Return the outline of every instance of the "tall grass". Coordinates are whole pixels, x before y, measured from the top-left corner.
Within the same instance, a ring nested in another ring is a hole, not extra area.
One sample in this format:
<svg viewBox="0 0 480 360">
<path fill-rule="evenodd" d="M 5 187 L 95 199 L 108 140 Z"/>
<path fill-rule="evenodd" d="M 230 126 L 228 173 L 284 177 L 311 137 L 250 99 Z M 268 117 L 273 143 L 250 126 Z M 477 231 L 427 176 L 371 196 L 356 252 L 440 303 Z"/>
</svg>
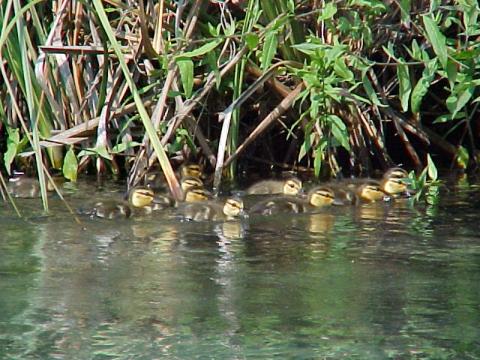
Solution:
<svg viewBox="0 0 480 360">
<path fill-rule="evenodd" d="M 426 165 L 428 155 L 443 166 L 476 168 L 478 160 L 478 107 L 479 91 L 478 2 L 470 0 L 437 2 L 319 1 L 288 1 L 266 2 L 257 0 L 220 2 L 140 1 L 138 8 L 125 1 L 62 2 L 5 0 L 0 5 L 0 68 L 3 80 L 0 86 L 1 146 L 4 151 L 3 168 L 9 175 L 14 168 L 35 172 L 40 180 L 45 209 L 48 208 L 43 166 L 59 170 L 73 182 L 85 170 L 94 170 L 100 175 L 115 173 L 128 174 L 129 185 L 137 183 L 145 172 L 159 163 L 175 196 L 181 195 L 171 167 L 183 161 L 204 161 L 217 169 L 218 185 L 224 167 L 228 165 L 232 176 L 238 167 L 253 168 L 266 164 L 281 169 L 306 169 L 318 175 L 331 176 L 339 173 L 360 174 L 398 164 L 418 171 Z M 219 122 L 218 114 L 225 114 L 232 108 L 231 122 Z M 259 86 L 257 82 L 266 73 L 273 75 Z M 253 83 L 255 91 L 246 93 Z M 295 102 L 290 98 L 298 91 Z"/>
</svg>

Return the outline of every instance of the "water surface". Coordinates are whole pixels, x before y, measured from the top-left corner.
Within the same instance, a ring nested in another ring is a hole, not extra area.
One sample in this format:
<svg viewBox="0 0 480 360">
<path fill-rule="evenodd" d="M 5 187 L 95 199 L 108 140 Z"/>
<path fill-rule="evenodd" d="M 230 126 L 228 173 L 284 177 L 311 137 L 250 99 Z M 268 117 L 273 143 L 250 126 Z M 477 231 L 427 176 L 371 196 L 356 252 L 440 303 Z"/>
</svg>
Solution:
<svg viewBox="0 0 480 360">
<path fill-rule="evenodd" d="M 458 186 L 442 192 L 439 203 L 433 206 L 418 204 L 413 207 L 401 201 L 390 204 L 375 204 L 358 207 L 338 207 L 314 215 L 251 217 L 248 221 L 221 223 L 184 223 L 168 211 L 146 217 L 117 221 L 83 218 L 81 226 L 74 222 L 58 199 L 52 198 L 50 216 L 43 215 L 38 199 L 17 200 L 25 219 L 18 219 L 8 205 L 1 205 L 0 213 L 0 358 L 36 359 L 41 358 L 76 359 L 230 358 L 419 359 L 475 359 L 480 357 L 480 249 L 479 228 L 480 190 L 474 186 Z M 68 196 L 72 207 L 84 206 L 89 201 L 86 190 Z M 94 197 L 119 197 L 121 193 L 97 191 Z"/>
</svg>

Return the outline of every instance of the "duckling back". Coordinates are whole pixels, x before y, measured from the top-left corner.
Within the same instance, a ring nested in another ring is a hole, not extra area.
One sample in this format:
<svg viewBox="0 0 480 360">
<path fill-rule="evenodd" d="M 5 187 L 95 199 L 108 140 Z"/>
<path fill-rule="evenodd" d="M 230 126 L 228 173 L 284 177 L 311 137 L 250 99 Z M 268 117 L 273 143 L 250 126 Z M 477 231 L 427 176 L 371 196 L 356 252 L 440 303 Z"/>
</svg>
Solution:
<svg viewBox="0 0 480 360">
<path fill-rule="evenodd" d="M 277 194 L 292 195 L 296 195 L 300 192 L 302 188 L 302 183 L 300 179 L 294 178 L 283 180 L 263 180 L 256 183 L 247 188 L 246 193 L 250 195 L 260 195 Z"/>
</svg>

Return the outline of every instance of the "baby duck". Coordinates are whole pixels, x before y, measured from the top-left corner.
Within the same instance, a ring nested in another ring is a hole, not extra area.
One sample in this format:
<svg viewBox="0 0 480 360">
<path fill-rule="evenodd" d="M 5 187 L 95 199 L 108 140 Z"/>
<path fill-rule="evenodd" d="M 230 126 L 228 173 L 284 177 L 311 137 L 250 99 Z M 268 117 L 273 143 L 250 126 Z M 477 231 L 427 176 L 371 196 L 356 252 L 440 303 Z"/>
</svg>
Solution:
<svg viewBox="0 0 480 360">
<path fill-rule="evenodd" d="M 181 178 L 180 183 L 182 190 L 185 192 L 191 189 L 196 188 L 201 188 L 205 187 L 203 181 L 199 178 L 191 176 L 186 176 Z"/>
<path fill-rule="evenodd" d="M 397 168 L 392 168 L 386 171 L 382 178 L 380 182 L 381 187 L 384 192 L 392 196 L 397 196 L 403 194 L 408 194 L 408 186 L 405 180 L 408 176 L 408 173 L 403 169 L 396 167 Z"/>
<path fill-rule="evenodd" d="M 280 194 L 294 196 L 298 194 L 302 189 L 302 183 L 300 179 L 294 177 L 284 180 L 263 180 L 256 183 L 252 185 L 246 189 L 246 193 L 250 195 Z"/>
<path fill-rule="evenodd" d="M 100 218 L 110 219 L 127 218 L 134 214 L 150 214 L 152 211 L 162 209 L 168 206 L 171 206 L 171 199 L 165 199 L 161 196 L 156 196 L 151 189 L 142 187 L 134 187 L 128 192 L 128 201 L 120 201 L 110 200 L 97 202 L 91 210 L 84 213 L 92 216 L 96 216 Z"/>
<path fill-rule="evenodd" d="M 351 183 L 344 186 L 340 186 L 343 184 L 331 185 L 335 191 L 336 197 L 341 203 L 346 204 L 352 204 L 367 203 L 379 201 L 387 201 L 391 198 L 382 190 L 380 182 L 374 180 L 369 179 L 359 182 Z"/>
<path fill-rule="evenodd" d="M 194 187 L 185 191 L 184 200 L 184 202 L 190 203 L 197 202 L 207 201 L 211 199 L 212 199 L 212 194 L 208 191 L 201 187 Z"/>
<path fill-rule="evenodd" d="M 290 196 L 286 196 L 264 200 L 252 206 L 249 212 L 254 214 L 271 215 L 281 213 L 306 213 L 329 205 L 337 204 L 334 191 L 329 187 L 323 186 L 319 186 L 310 190 L 306 199 Z"/>
<path fill-rule="evenodd" d="M 232 220 L 236 219 L 244 214 L 244 208 L 243 199 L 236 197 L 228 197 L 224 203 L 213 202 L 213 201 L 201 203 L 185 203 L 179 210 L 185 220 L 200 221 L 207 221 Z"/>
<path fill-rule="evenodd" d="M 15 176 L 17 177 L 10 178 L 7 185 L 7 190 L 13 197 L 18 198 L 36 198 L 41 196 L 41 192 L 40 185 L 38 179 L 25 176 Z M 47 179 L 46 180 L 47 192 L 53 192 L 55 189 L 52 183 Z M 58 187 L 65 179 L 58 177 L 53 177 L 52 179 L 55 183 Z"/>
<path fill-rule="evenodd" d="M 183 164 L 175 173 L 176 177 L 181 179 L 188 178 L 190 179 L 195 178 L 201 181 L 200 179 L 204 178 L 203 169 L 200 165 L 194 164 Z M 164 190 L 168 189 L 167 181 L 163 172 L 159 171 L 154 171 L 152 172 L 148 172 L 145 177 L 145 182 L 147 186 L 156 190 Z M 203 187 L 203 181 L 202 184 Z"/>
</svg>

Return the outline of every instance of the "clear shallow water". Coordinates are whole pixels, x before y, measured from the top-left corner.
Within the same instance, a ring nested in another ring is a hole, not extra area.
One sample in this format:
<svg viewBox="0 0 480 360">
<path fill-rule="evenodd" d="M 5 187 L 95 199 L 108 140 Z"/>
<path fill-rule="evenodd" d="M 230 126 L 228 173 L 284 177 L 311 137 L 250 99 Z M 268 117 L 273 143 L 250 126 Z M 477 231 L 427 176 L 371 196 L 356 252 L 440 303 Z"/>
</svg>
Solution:
<svg viewBox="0 0 480 360">
<path fill-rule="evenodd" d="M 412 208 L 403 203 L 334 208 L 319 214 L 251 218 L 243 223 L 181 223 L 169 211 L 150 217 L 116 221 L 82 218 L 82 226 L 75 223 L 58 200 L 51 199 L 51 216 L 42 216 L 39 200 L 18 200 L 27 220 L 18 219 L 5 203 L 0 210 L 0 358 L 36 359 L 41 358 L 76 359 L 230 358 L 421 359 L 475 359 L 480 357 L 480 188 L 462 187 L 443 192 L 437 206 L 416 205 Z M 74 207 L 83 205 L 89 197 L 86 191 L 80 191 L 69 198 Z M 103 197 L 121 195 L 99 193 Z"/>
</svg>

